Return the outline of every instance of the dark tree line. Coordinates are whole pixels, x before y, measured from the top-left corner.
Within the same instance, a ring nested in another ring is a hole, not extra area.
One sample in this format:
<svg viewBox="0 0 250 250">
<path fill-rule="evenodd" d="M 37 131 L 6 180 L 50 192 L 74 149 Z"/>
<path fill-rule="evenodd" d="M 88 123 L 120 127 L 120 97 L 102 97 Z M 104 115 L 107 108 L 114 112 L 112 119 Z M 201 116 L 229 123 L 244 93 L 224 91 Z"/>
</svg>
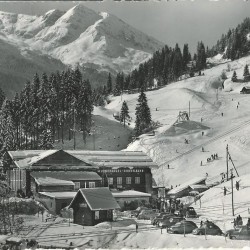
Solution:
<svg viewBox="0 0 250 250">
<path fill-rule="evenodd" d="M 70 140 L 72 138 L 74 125 L 76 123 L 76 129 L 81 131 L 83 136 L 84 142 L 90 130 L 93 107 L 93 99 L 91 87 L 88 80 L 83 80 L 81 72 L 77 69 L 54 73 L 48 76 L 45 72 L 40 78 L 36 73 L 31 83 L 27 82 L 20 94 L 16 94 L 12 100 L 5 99 L 2 104 L 0 115 L 0 149 L 5 148 L 10 150 L 23 149 L 47 149 L 52 148 L 55 140 L 61 140 L 62 144 L 66 138 Z M 1 91 L 0 93 L 0 102 L 1 100 Z"/>
<path fill-rule="evenodd" d="M 183 50 L 181 50 L 177 43 L 174 49 L 166 45 L 162 50 L 157 51 L 153 54 L 152 58 L 145 62 L 140 64 L 138 68 L 132 71 L 130 74 L 126 75 L 122 72 L 118 73 L 112 83 L 111 75 L 109 75 L 107 83 L 104 88 L 108 89 L 107 95 L 108 94 L 112 93 L 116 96 L 120 95 L 123 91 L 127 91 L 137 89 L 140 91 L 141 89 L 145 90 L 154 86 L 154 79 L 157 79 L 158 85 L 162 86 L 178 80 L 181 75 L 187 74 L 204 69 L 206 66 L 206 60 L 207 56 L 205 48 L 203 42 L 199 42 L 197 48 L 197 52 L 192 59 L 192 57 L 189 51 L 188 44 L 184 44 Z"/>
<path fill-rule="evenodd" d="M 228 59 L 234 60 L 244 56 L 248 54 L 250 49 L 250 41 L 248 37 L 248 35 L 250 32 L 250 18 L 245 18 L 243 22 L 233 29 L 229 29 L 227 33 L 222 35 L 221 37 L 213 47 L 209 50 L 208 51 L 208 56 L 214 56 L 219 53 L 223 53 L 226 49 L 225 57 Z"/>
</svg>

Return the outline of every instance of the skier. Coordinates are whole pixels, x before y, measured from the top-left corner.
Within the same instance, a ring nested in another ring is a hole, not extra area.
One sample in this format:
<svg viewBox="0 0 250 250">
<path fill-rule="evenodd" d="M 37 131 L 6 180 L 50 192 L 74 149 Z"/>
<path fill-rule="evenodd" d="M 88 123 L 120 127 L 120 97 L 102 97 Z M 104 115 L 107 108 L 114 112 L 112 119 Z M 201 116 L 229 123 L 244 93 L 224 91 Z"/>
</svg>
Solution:
<svg viewBox="0 0 250 250">
<path fill-rule="evenodd" d="M 204 147 L 202 147 L 202 152 L 204 152 Z"/>
<path fill-rule="evenodd" d="M 246 225 L 247 227 L 247 230 L 250 230 L 250 218 L 249 217 Z"/>
<path fill-rule="evenodd" d="M 200 166 L 202 166 L 202 162 L 201 160 Z"/>
<path fill-rule="evenodd" d="M 236 190 L 239 191 L 239 181 L 236 181 Z"/>
<path fill-rule="evenodd" d="M 169 165 L 168 163 L 168 170 L 170 166 Z"/>
<path fill-rule="evenodd" d="M 223 118 L 224 113 L 223 115 L 223 112 L 221 114 Z"/>
<path fill-rule="evenodd" d="M 241 226 L 242 226 L 243 223 L 242 218 L 239 214 L 238 219 L 238 225 Z"/>
<path fill-rule="evenodd" d="M 136 222 L 136 233 L 138 233 L 138 224 Z"/>
<path fill-rule="evenodd" d="M 225 186 L 224 187 L 224 196 L 226 196 L 227 190 Z"/>
</svg>

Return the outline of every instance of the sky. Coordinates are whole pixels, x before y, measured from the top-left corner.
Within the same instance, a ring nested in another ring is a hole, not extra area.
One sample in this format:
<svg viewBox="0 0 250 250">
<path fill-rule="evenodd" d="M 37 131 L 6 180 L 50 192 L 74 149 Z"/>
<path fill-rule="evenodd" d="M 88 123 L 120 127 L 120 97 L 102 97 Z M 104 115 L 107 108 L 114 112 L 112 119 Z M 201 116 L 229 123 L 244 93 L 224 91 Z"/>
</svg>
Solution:
<svg viewBox="0 0 250 250">
<path fill-rule="evenodd" d="M 203 41 L 204 45 L 210 47 L 215 44 L 222 34 L 227 32 L 229 28 L 233 28 L 243 21 L 245 17 L 250 17 L 250 1 L 236 0 L 185 0 L 139 1 L 121 1 L 117 2 L 109 0 L 104 1 L 84 1 L 80 3 L 96 11 L 104 11 L 115 15 L 127 23 L 162 42 L 172 47 L 177 43 L 183 48 L 184 43 L 188 43 L 191 51 L 195 52 L 198 41 Z M 0 2 L 0 10 L 10 12 L 35 15 L 39 15 L 43 14 L 47 11 L 53 9 L 67 10 L 80 2 L 74 1 L 47 1 L 33 2 L 27 1 L 19 2 Z"/>
</svg>

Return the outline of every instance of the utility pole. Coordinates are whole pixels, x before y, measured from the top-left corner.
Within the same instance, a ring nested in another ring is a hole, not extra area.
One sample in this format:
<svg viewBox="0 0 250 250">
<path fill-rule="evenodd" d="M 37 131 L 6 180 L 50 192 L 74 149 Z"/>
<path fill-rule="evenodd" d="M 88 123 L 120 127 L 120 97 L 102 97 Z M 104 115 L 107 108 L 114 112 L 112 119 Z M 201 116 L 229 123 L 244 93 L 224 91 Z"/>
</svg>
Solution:
<svg viewBox="0 0 250 250">
<path fill-rule="evenodd" d="M 227 171 L 227 182 L 229 179 L 228 166 L 228 145 L 227 143 L 226 152 L 226 157 Z"/>
<path fill-rule="evenodd" d="M 189 120 L 190 118 L 190 100 L 189 102 Z"/>
<path fill-rule="evenodd" d="M 234 217 L 234 205 L 233 192 L 233 177 L 234 179 L 233 173 L 233 169 L 230 169 L 231 173 L 231 177 L 229 178 L 231 178 L 231 182 L 232 196 L 232 214 Z"/>
<path fill-rule="evenodd" d="M 74 151 L 76 147 L 76 121 L 75 108 L 75 103 L 74 105 L 74 126 L 73 130 L 74 136 Z"/>
</svg>

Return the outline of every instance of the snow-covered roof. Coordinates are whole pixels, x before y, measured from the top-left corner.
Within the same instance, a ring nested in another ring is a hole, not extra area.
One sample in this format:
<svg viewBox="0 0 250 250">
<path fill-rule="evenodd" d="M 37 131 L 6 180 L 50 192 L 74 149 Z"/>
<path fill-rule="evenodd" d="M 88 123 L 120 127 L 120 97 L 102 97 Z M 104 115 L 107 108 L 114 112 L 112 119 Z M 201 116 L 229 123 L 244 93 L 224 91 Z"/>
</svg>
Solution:
<svg viewBox="0 0 250 250">
<path fill-rule="evenodd" d="M 207 179 L 205 178 L 207 177 L 196 177 L 186 182 L 175 188 L 171 189 L 168 193 L 170 195 L 176 194 L 192 185 L 198 184 L 199 183 Z"/>
<path fill-rule="evenodd" d="M 74 186 L 74 183 L 71 181 L 64 180 L 48 177 L 37 177 L 36 179 L 35 177 L 35 181 L 38 185 L 45 186 Z"/>
<path fill-rule="evenodd" d="M 152 159 L 143 152 L 139 151 L 82 151 L 69 151 L 71 150 L 67 151 L 67 152 L 79 158 L 79 159 L 86 160 L 100 166 L 111 167 L 143 167 L 158 168 L 158 165 L 152 161 Z"/>
<path fill-rule="evenodd" d="M 71 198 L 73 199 L 75 196 L 77 192 L 71 191 L 73 192 L 40 192 L 38 193 L 49 197 L 58 199 Z"/>
<path fill-rule="evenodd" d="M 86 160 L 79 159 L 77 155 L 75 156 L 69 153 L 64 150 L 36 150 L 32 153 L 33 152 L 29 150 L 27 154 L 25 151 L 18 151 L 18 153 L 15 153 L 15 151 L 10 151 L 8 152 L 10 156 L 13 160 L 15 164 L 18 168 L 25 169 L 40 168 L 38 169 L 48 170 L 55 167 L 56 166 L 58 166 L 58 170 L 61 169 L 65 170 L 68 169 L 77 169 L 88 168 L 89 165 L 92 168 L 98 168 L 92 163 L 90 163 Z M 64 165 L 63 161 L 59 164 L 39 164 L 39 166 L 34 166 L 36 165 L 42 160 L 52 155 L 61 152 L 72 157 L 76 158 L 76 161 L 84 163 L 82 165 L 77 163 L 74 166 L 73 163 L 65 163 Z"/>
<path fill-rule="evenodd" d="M 65 152 L 81 161 L 88 164 L 92 167 L 102 166 L 114 168 L 127 167 L 142 167 L 158 168 L 158 165 L 152 161 L 152 159 L 143 152 L 139 151 L 101 151 L 69 150 L 62 150 Z M 30 168 L 39 161 L 59 151 L 60 150 L 33 150 L 35 151 L 28 150 L 28 152 L 22 151 L 7 151 L 17 167 L 22 168 Z M 63 165 L 62 169 L 81 169 L 81 166 L 72 166 L 68 167 Z M 51 168 L 48 166 L 38 166 L 41 168 L 49 170 Z"/>
<path fill-rule="evenodd" d="M 96 172 L 78 171 L 35 171 L 31 173 L 31 176 L 35 178 L 42 178 L 47 177 L 70 181 L 83 180 L 83 181 L 102 180 L 102 179 Z"/>
<path fill-rule="evenodd" d="M 113 196 L 116 198 L 126 198 L 124 197 L 131 198 L 148 197 L 151 197 L 151 194 L 137 191 L 133 190 L 127 190 L 123 191 L 111 191 Z"/>
<path fill-rule="evenodd" d="M 199 184 L 201 185 L 190 185 L 190 188 L 193 189 L 207 189 L 209 188 L 205 185 Z"/>
<path fill-rule="evenodd" d="M 250 90 L 250 86 L 244 86 L 242 89 L 242 90 L 245 89 Z"/>
<path fill-rule="evenodd" d="M 82 195 L 91 210 L 98 210 L 96 211 L 102 210 L 119 209 L 120 207 L 113 196 L 108 187 L 101 187 L 97 188 L 89 188 L 83 189 L 83 188 L 79 190 L 69 206 L 69 208 L 71 208 L 73 203 L 76 202 L 77 199 L 76 199 L 78 195 Z"/>
</svg>

